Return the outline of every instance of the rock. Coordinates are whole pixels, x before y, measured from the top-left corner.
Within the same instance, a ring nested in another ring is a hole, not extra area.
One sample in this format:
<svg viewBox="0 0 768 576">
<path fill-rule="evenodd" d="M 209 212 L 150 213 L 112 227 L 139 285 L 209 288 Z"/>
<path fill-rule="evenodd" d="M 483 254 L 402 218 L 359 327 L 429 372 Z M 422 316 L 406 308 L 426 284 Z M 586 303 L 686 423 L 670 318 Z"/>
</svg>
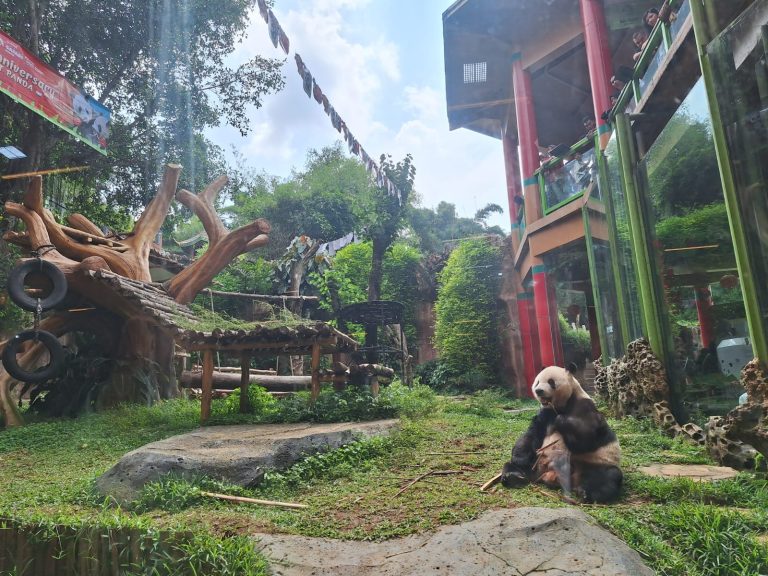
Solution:
<svg viewBox="0 0 768 576">
<path fill-rule="evenodd" d="M 726 418 L 719 416 L 711 416 L 706 425 L 706 444 L 712 458 L 724 465 L 739 469 L 747 469 L 752 470 L 756 469 L 758 452 L 750 445 L 736 439 L 729 438 L 730 427 Z"/>
<path fill-rule="evenodd" d="M 638 554 L 617 538 L 596 525 L 592 519 L 578 509 L 519 508 L 486 512 L 479 519 L 464 524 L 442 527 L 436 532 L 376 543 L 272 534 L 256 535 L 258 550 L 265 555 L 275 576 L 423 576 L 427 574 L 442 574 L 446 576 L 491 576 L 511 574 L 572 576 L 583 575 L 603 576 L 626 575 L 640 576 L 654 574 L 643 563 Z"/>
<path fill-rule="evenodd" d="M 207 427 L 146 445 L 123 456 L 120 461 L 96 480 L 97 490 L 104 496 L 109 496 L 122 504 L 134 500 L 145 483 L 155 481 L 170 472 L 186 477 L 207 476 L 244 487 L 251 487 L 259 484 L 267 470 L 284 470 L 307 455 L 337 448 L 363 438 L 387 434 L 399 425 L 398 419 L 360 423 L 249 425 Z"/>
<path fill-rule="evenodd" d="M 655 464 L 645 467 L 639 467 L 638 470 L 644 474 L 651 476 L 666 478 L 675 478 L 682 477 L 691 479 L 697 481 L 714 481 L 732 478 L 736 476 L 738 472 L 731 468 L 706 465 L 688 465 L 666 464 Z"/>
</svg>

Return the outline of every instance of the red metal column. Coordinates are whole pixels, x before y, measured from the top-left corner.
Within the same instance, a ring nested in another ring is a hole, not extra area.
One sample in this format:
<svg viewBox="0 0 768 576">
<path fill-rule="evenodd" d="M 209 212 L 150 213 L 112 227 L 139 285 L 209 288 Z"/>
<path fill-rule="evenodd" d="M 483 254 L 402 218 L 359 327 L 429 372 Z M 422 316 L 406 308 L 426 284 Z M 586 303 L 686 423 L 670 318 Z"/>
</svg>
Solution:
<svg viewBox="0 0 768 576">
<path fill-rule="evenodd" d="M 612 66 L 608 29 L 606 23 L 602 0 L 579 0 L 581 16 L 584 30 L 585 45 L 589 70 L 594 112 L 600 138 L 601 149 L 605 147 L 609 138 L 610 126 L 601 117 L 604 111 L 608 110 L 611 106 L 610 102 Z"/>
<path fill-rule="evenodd" d="M 530 386 L 535 378 L 537 365 L 532 331 L 530 309 L 533 302 L 531 293 L 525 292 L 517 294 L 517 303 L 521 338 L 523 346 L 524 366 L 524 372 L 526 383 Z M 530 388 L 527 388 L 528 395 L 532 395 Z"/>
<path fill-rule="evenodd" d="M 559 326 L 557 326 L 557 308 L 553 308 L 548 276 L 545 265 L 535 265 L 533 269 L 534 301 L 536 313 L 536 319 L 542 367 L 557 365 L 558 359 L 562 360 L 562 347 L 558 346 L 559 338 Z M 556 354 L 556 348 L 560 348 L 560 354 Z"/>
<path fill-rule="evenodd" d="M 701 342 L 703 348 L 708 348 L 711 344 L 713 340 L 713 326 L 712 317 L 710 309 L 712 305 L 712 301 L 711 294 L 707 286 L 702 287 L 695 287 L 695 300 L 700 328 Z"/>
<path fill-rule="evenodd" d="M 534 173 L 540 166 L 537 129 L 530 74 L 523 67 L 520 53 L 513 55 L 512 62 L 512 71 L 515 111 L 520 152 L 520 164 L 523 180 L 526 224 L 528 225 L 537 220 L 541 217 L 541 201 L 539 191 L 538 181 Z"/>
</svg>

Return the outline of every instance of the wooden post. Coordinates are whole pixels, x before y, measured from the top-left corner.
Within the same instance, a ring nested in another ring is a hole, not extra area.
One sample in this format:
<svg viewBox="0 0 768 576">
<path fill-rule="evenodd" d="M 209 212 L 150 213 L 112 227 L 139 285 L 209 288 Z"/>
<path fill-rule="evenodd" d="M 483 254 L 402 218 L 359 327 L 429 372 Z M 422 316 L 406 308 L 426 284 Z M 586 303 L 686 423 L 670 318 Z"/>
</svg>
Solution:
<svg viewBox="0 0 768 576">
<path fill-rule="evenodd" d="M 246 352 L 241 353 L 241 371 L 240 394 L 240 408 L 239 406 L 240 413 L 248 413 L 251 409 L 249 397 L 250 371 L 250 355 Z"/>
<path fill-rule="evenodd" d="M 319 365 L 320 363 L 320 347 L 319 343 L 315 342 L 312 347 L 311 368 L 311 395 L 313 403 L 318 398 L 320 391 Z"/>
<path fill-rule="evenodd" d="M 201 424 L 206 422 L 210 416 L 212 396 L 213 368 L 214 370 L 213 349 L 205 349 L 203 353 L 202 382 L 201 417 Z"/>
<path fill-rule="evenodd" d="M 375 397 L 379 395 L 380 388 L 377 375 L 374 375 L 370 377 L 370 388 L 371 394 Z"/>
</svg>

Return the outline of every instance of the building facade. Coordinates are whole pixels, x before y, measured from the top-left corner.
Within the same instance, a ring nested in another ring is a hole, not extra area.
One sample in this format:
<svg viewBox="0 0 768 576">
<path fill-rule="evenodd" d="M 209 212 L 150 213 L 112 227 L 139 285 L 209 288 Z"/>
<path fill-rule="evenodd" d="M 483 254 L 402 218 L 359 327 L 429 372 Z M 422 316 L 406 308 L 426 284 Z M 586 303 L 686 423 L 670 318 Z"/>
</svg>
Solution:
<svg viewBox="0 0 768 576">
<path fill-rule="evenodd" d="M 666 368 L 675 416 L 682 422 L 724 413 L 736 405 L 742 391 L 736 381 L 743 365 L 754 357 L 768 359 L 768 0 L 664 0 L 661 5 L 648 0 L 459 0 L 443 13 L 448 114 L 451 129 L 463 127 L 502 140 L 511 220 L 516 305 L 526 382 L 544 365 L 601 358 L 603 363 L 623 355 L 629 343 L 644 336 Z M 589 347 L 578 345 L 588 333 Z"/>
</svg>

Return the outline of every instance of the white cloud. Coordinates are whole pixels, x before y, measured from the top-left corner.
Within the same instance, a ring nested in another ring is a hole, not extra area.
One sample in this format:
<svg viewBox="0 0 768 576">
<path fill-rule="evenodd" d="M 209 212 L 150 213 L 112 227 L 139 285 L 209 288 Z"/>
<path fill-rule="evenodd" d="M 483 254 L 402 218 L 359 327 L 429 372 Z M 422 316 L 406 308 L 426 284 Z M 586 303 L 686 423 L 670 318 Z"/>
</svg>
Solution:
<svg viewBox="0 0 768 576">
<path fill-rule="evenodd" d="M 369 0 L 315 0 L 302 3 L 300 10 L 277 11 L 276 15 L 291 42 L 291 52 L 283 69 L 287 84 L 281 93 L 267 96 L 261 109 L 249 111 L 253 131 L 238 145 L 246 156 L 269 171 L 273 163 L 283 164 L 287 159 L 299 157 L 301 162 L 307 149 L 323 145 L 340 138 L 333 130 L 323 108 L 304 94 L 293 55 L 298 52 L 326 95 L 360 142 L 364 143 L 370 135 L 384 130 L 383 124 L 375 118 L 376 107 L 384 86 L 383 82 L 398 82 L 400 75 L 398 46 L 382 38 L 369 39 L 365 44 L 349 40 L 346 35 L 344 11 L 361 9 Z M 268 38 L 267 26 L 255 9 L 245 39 L 234 55 L 235 62 L 243 62 L 256 54 L 281 58 L 284 54 L 274 48 Z M 216 134 L 234 136 L 229 130 L 219 129 Z"/>
<path fill-rule="evenodd" d="M 284 68 L 286 87 L 281 93 L 266 96 L 263 108 L 249 112 L 253 129 L 245 140 L 232 130 L 221 128 L 211 133 L 215 140 L 226 145 L 235 142 L 252 167 L 287 176 L 291 167 L 302 165 L 307 150 L 327 145 L 341 137 L 333 130 L 321 106 L 304 94 L 293 56 L 295 52 L 299 53 L 323 90 L 360 143 L 376 159 L 383 151 L 398 159 L 411 152 L 417 170 L 416 187 L 424 206 L 434 207 L 442 200 L 456 204 L 459 215 L 469 216 L 490 201 L 507 208 L 502 145 L 500 141 L 465 130 L 449 132 L 443 86 L 401 84 L 400 50 L 408 52 L 409 46 L 398 46 L 381 34 L 353 41 L 354 31 L 350 29 L 350 12 L 366 8 L 371 0 L 305 0 L 295 9 L 279 6 L 275 12 L 291 41 L 291 53 Z M 245 40 L 234 56 L 237 63 L 256 55 L 283 57 L 269 42 L 266 24 L 255 10 Z M 508 215 L 493 217 L 491 222 L 509 229 Z M 442 62 L 423 62 L 419 66 L 442 66 Z"/>
</svg>

